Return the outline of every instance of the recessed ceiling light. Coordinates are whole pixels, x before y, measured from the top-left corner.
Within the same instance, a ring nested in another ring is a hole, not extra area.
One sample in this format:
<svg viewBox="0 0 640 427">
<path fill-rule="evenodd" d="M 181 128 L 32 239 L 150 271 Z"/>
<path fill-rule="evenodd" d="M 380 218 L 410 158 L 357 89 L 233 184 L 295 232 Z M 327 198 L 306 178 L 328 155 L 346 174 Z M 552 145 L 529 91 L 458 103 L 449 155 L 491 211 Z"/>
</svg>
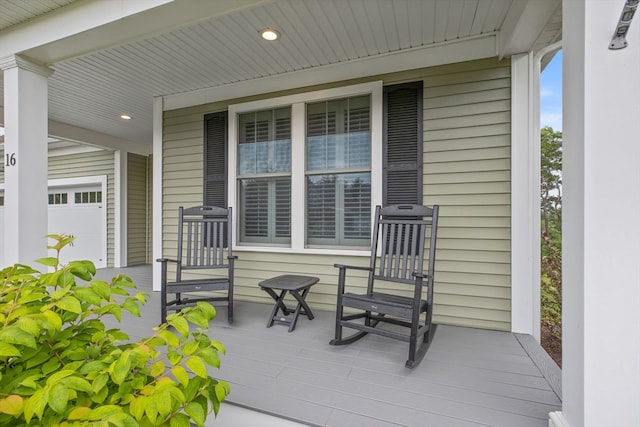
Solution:
<svg viewBox="0 0 640 427">
<path fill-rule="evenodd" d="M 261 37 L 265 40 L 270 41 L 274 41 L 278 39 L 280 35 L 280 34 L 277 30 L 270 28 L 266 28 L 260 31 L 260 33 Z"/>
<path fill-rule="evenodd" d="M 122 114 L 120 117 L 121 119 L 126 120 L 130 120 L 132 117 L 131 116 L 126 114 Z"/>
</svg>

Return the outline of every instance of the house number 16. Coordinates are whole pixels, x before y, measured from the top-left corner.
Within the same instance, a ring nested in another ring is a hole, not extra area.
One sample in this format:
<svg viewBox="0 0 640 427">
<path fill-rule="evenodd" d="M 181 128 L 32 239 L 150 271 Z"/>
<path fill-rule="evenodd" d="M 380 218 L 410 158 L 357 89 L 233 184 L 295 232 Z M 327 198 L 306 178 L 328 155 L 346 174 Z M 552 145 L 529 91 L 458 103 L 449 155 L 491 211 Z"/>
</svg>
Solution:
<svg viewBox="0 0 640 427">
<path fill-rule="evenodd" d="M 6 166 L 15 166 L 16 164 L 16 157 L 15 153 L 7 153 L 6 156 Z"/>
</svg>

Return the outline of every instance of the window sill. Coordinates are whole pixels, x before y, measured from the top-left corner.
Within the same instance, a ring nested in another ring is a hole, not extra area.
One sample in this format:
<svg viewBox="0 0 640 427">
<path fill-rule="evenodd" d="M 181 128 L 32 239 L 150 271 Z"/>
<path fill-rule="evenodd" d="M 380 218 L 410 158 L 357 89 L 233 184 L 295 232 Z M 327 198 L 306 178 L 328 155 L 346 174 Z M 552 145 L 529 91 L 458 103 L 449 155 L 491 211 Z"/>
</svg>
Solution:
<svg viewBox="0 0 640 427">
<path fill-rule="evenodd" d="M 339 249 L 302 248 L 301 249 L 288 247 L 275 247 L 237 245 L 233 247 L 233 252 L 257 252 L 272 253 L 293 254 L 316 255 L 345 256 L 369 257 L 371 252 L 367 250 Z"/>
</svg>

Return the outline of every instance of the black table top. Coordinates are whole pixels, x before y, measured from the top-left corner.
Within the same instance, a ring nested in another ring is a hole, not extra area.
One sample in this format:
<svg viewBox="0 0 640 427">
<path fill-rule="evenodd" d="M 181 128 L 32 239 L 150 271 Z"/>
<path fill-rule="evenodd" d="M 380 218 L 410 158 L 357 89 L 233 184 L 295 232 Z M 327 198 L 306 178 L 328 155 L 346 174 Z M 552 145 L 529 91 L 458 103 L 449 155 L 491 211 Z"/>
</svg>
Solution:
<svg viewBox="0 0 640 427">
<path fill-rule="evenodd" d="M 263 288 L 267 288 L 285 290 L 300 290 L 311 286 L 319 281 L 319 278 L 310 276 L 296 275 L 282 275 L 259 282 L 259 286 Z"/>
</svg>

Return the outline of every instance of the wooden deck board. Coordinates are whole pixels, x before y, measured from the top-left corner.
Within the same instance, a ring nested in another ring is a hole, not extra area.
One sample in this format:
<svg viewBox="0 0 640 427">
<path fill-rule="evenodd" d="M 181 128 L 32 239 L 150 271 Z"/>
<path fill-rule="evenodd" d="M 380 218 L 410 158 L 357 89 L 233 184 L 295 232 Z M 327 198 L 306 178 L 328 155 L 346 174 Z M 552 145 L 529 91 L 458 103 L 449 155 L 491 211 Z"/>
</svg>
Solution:
<svg viewBox="0 0 640 427">
<path fill-rule="evenodd" d="M 273 306 L 236 300 L 233 325 L 226 322 L 226 308 L 219 309 L 218 317 L 211 322 L 210 335 L 224 344 L 227 349 L 220 370 L 211 370 L 212 375 L 230 382 L 232 391 L 228 399 L 232 403 L 309 425 L 338 427 L 349 426 L 418 426 L 431 425 L 440 427 L 497 426 L 518 426 L 547 427 L 549 412 L 560 410 L 561 404 L 555 383 L 553 388 L 545 377 L 547 369 L 537 367 L 535 359 L 545 360 L 537 355 L 534 341 L 510 333 L 440 325 L 430 349 L 421 364 L 412 370 L 403 367 L 408 351 L 406 343 L 371 335 L 351 345 L 336 347 L 328 345 L 334 330 L 334 313 L 314 310 L 315 319 L 311 320 L 301 314 L 295 332 L 289 333 L 286 325 L 277 324 L 266 329 L 267 316 Z M 141 319 L 133 319 L 127 315 L 120 326 L 133 337 L 147 337 L 159 319 L 159 294 L 151 291 L 151 266 L 142 266 L 122 269 L 104 269 L 99 271 L 99 277 L 105 279 L 119 272 L 129 275 L 140 289 L 150 293 L 148 303 L 143 307 Z"/>
</svg>

